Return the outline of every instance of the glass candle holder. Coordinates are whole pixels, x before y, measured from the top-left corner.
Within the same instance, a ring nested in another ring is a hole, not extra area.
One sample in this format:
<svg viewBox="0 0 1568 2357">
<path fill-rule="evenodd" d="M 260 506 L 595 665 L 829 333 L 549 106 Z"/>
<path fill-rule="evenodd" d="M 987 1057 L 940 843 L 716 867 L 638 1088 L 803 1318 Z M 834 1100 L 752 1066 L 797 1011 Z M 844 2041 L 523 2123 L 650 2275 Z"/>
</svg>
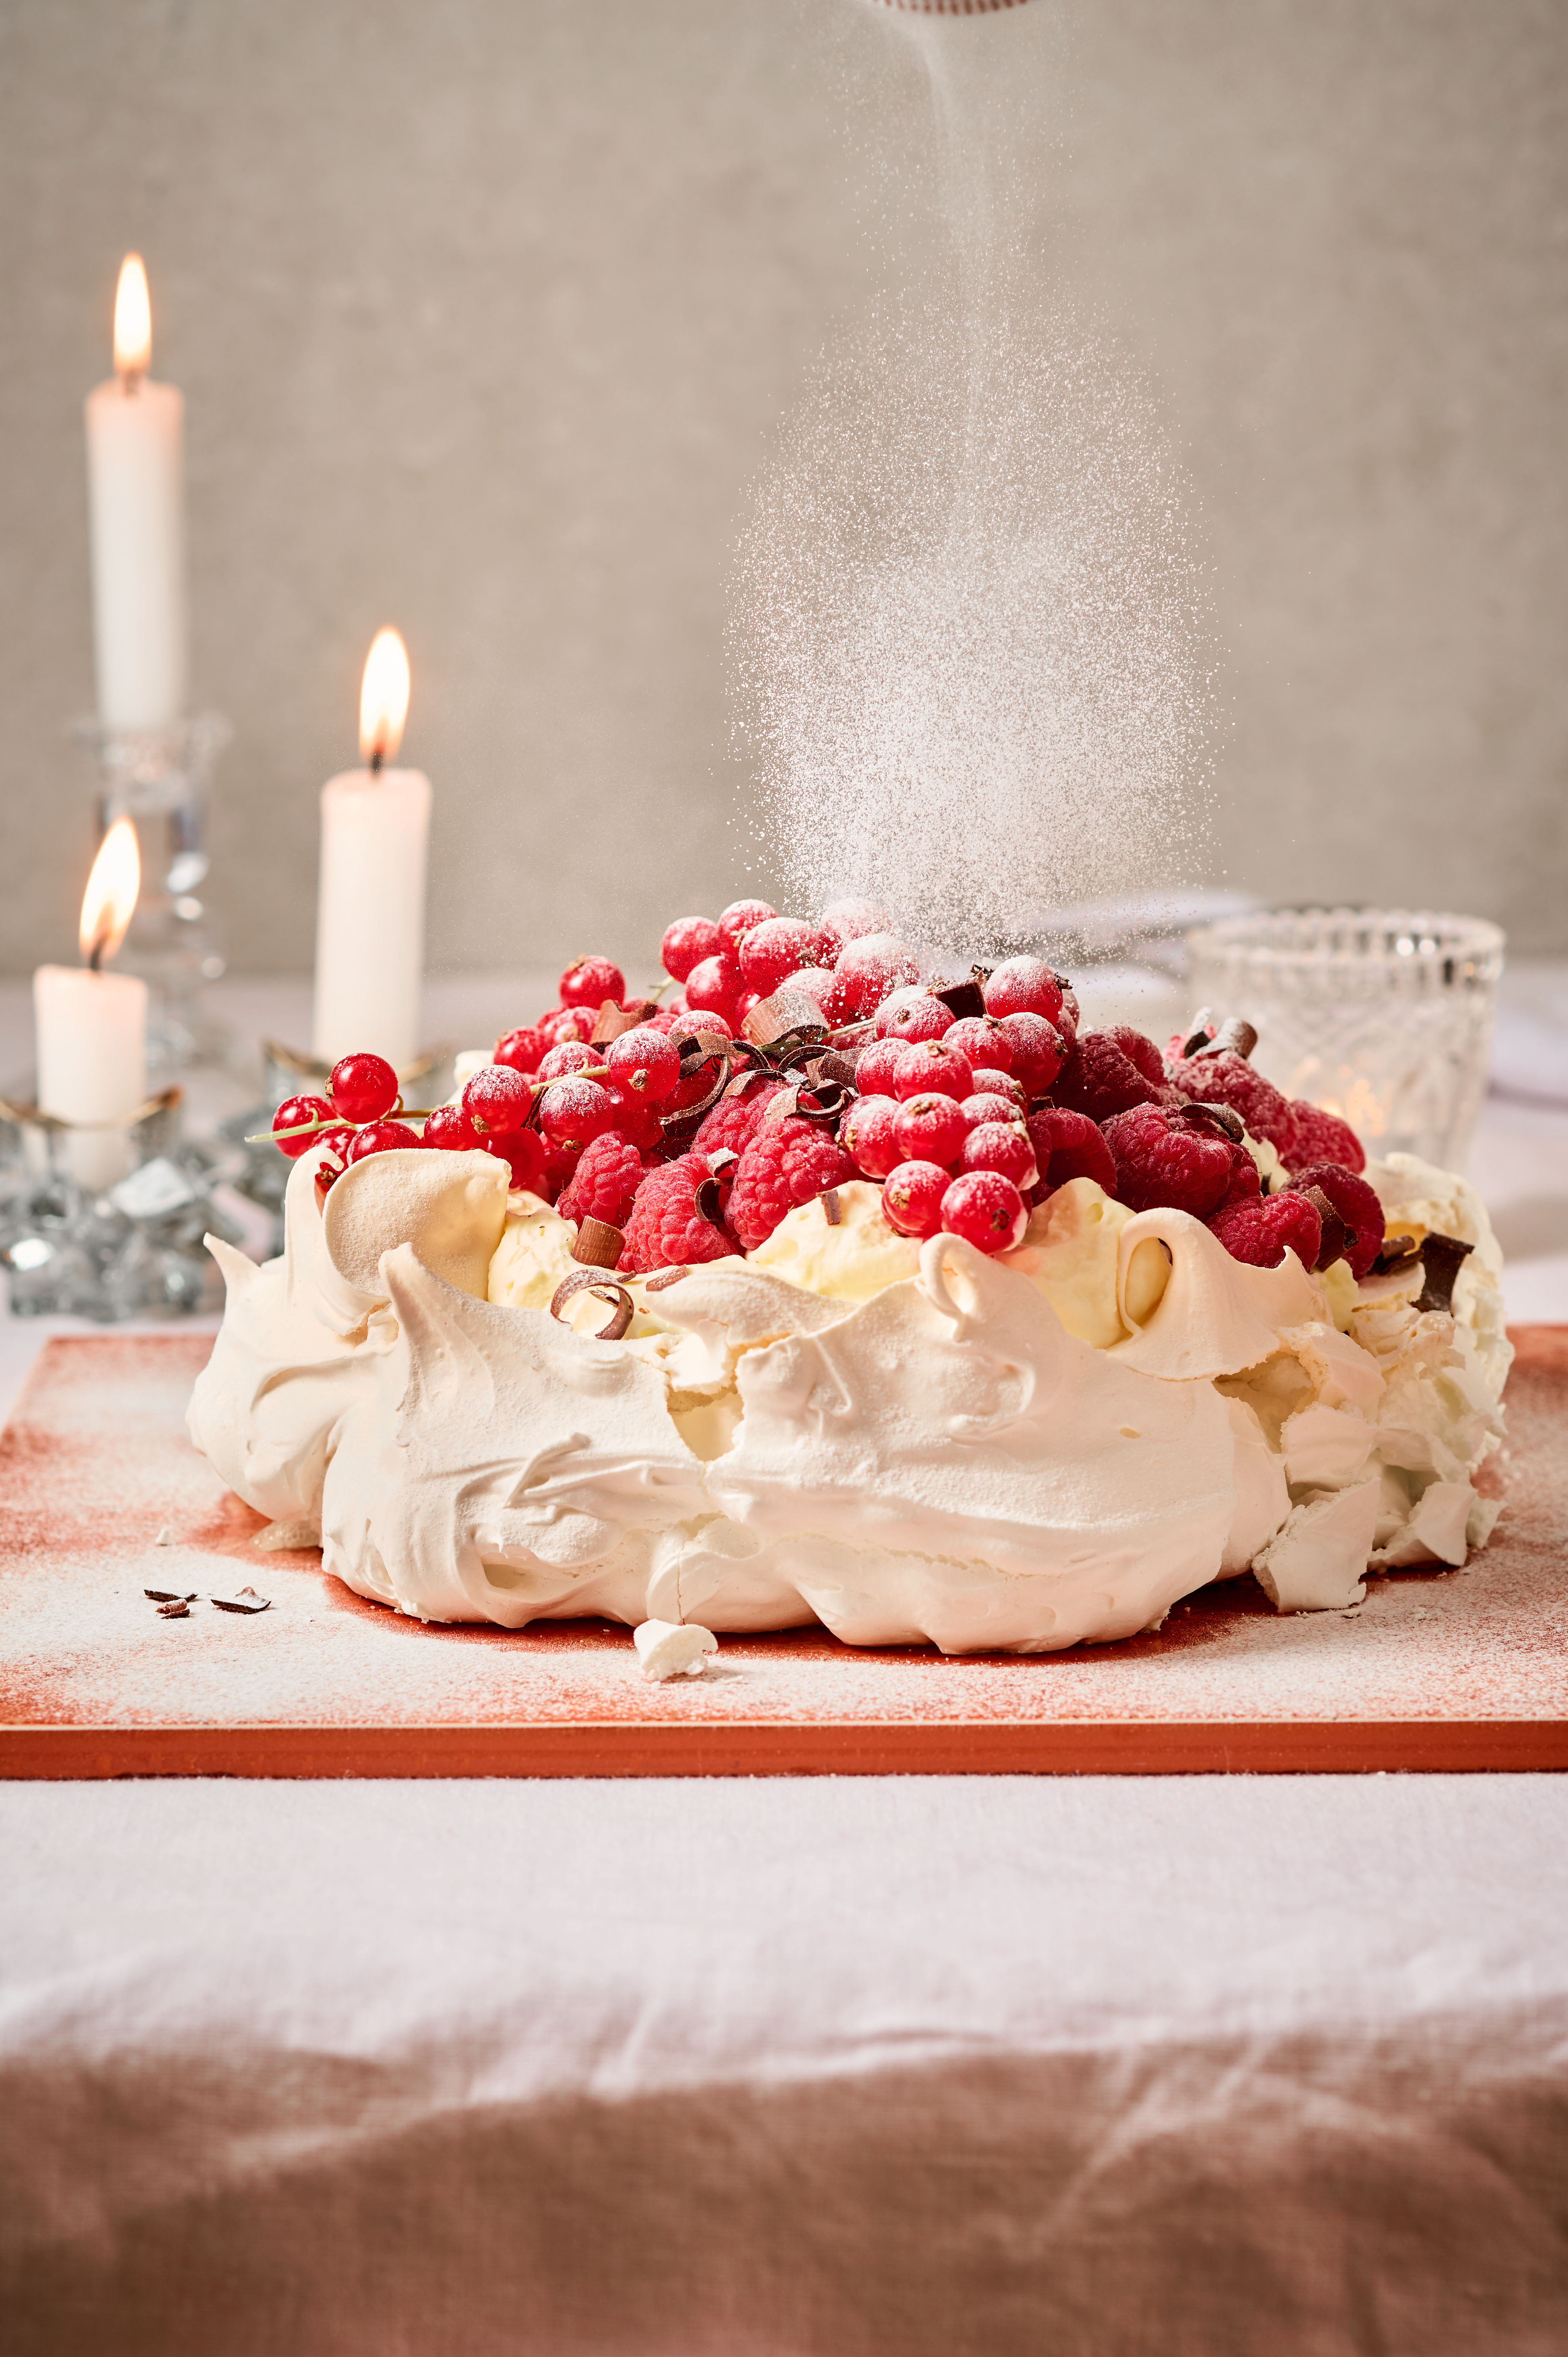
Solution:
<svg viewBox="0 0 1568 2357">
<path fill-rule="evenodd" d="M 79 724 L 75 736 L 94 758 L 98 775 L 96 811 L 100 835 L 123 816 L 135 824 L 143 879 L 135 912 L 117 961 L 120 971 L 139 974 L 149 985 L 148 1058 L 154 1071 L 170 1071 L 221 1050 L 224 1039 L 200 1013 L 202 986 L 221 975 L 226 965 L 212 928 L 204 889 L 210 865 L 206 846 L 207 802 L 217 755 L 232 737 L 229 723 L 211 713 L 162 730 L 110 730 L 92 721 Z"/>
<path fill-rule="evenodd" d="M 1360 909 L 1282 909 L 1216 923 L 1188 935 L 1195 1004 L 1249 1019 L 1259 1033 L 1251 1061 L 1284 1092 L 1323 1105 L 1351 1124 L 1373 1157 L 1405 1151 L 1450 1168 L 1461 1168 L 1471 1142 L 1488 1076 L 1497 985 L 1504 963 L 1504 933 L 1487 920 L 1438 912 Z"/>
<path fill-rule="evenodd" d="M 0 1100 L 0 1264 L 5 1270 L 12 1314 L 21 1317 L 68 1313 L 102 1323 L 176 1316 L 220 1306 L 222 1285 L 202 1239 L 210 1232 L 238 1245 L 244 1232 L 212 1201 L 212 1189 L 228 1174 L 219 1157 L 180 1135 L 181 1090 L 171 1086 L 121 1123 L 90 1126 L 124 1134 L 130 1168 L 102 1193 L 82 1186 L 70 1147 L 90 1127 L 38 1113 L 36 1106 Z"/>
</svg>

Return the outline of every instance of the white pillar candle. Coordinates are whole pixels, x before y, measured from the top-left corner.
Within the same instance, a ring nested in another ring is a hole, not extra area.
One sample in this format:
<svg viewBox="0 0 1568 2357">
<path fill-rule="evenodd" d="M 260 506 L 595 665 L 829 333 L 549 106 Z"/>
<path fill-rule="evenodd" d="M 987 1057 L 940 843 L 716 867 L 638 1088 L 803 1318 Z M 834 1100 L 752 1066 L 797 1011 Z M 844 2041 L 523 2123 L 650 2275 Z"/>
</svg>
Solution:
<svg viewBox="0 0 1568 2357">
<path fill-rule="evenodd" d="M 383 630 L 371 647 L 362 691 L 360 740 L 368 767 L 334 777 L 323 787 L 313 1049 L 328 1065 L 349 1052 L 369 1049 L 402 1071 L 413 1062 L 419 1045 L 430 783 L 424 772 L 383 767 L 400 744 L 410 689 L 406 653 L 396 631 Z"/>
<path fill-rule="evenodd" d="M 124 819 L 109 830 L 93 866 L 82 908 L 80 939 L 88 963 L 80 967 L 41 966 L 34 974 L 38 1101 L 40 1111 L 75 1125 L 122 1125 L 146 1099 L 145 1045 L 148 988 L 140 978 L 102 972 L 127 929 L 139 886 L 139 863 L 134 826 Z M 66 1165 L 81 1185 L 95 1193 L 115 1183 L 132 1165 L 131 1139 L 123 1126 L 73 1128 L 66 1138 Z"/>
<path fill-rule="evenodd" d="M 115 376 L 89 393 L 86 409 L 95 663 L 99 720 L 106 729 L 142 730 L 173 726 L 182 718 L 186 705 L 188 650 L 183 513 L 183 396 L 177 388 L 150 381 L 151 327 L 145 276 L 139 255 L 130 255 L 123 265 L 115 313 Z"/>
</svg>

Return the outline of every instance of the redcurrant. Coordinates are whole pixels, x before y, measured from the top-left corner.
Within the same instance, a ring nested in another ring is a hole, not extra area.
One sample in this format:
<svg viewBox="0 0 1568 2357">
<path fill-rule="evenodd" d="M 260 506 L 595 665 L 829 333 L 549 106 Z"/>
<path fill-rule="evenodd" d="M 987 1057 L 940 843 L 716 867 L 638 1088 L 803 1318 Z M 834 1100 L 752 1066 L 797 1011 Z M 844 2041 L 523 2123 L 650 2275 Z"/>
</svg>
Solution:
<svg viewBox="0 0 1568 2357">
<path fill-rule="evenodd" d="M 391 1063 L 378 1055 L 360 1051 L 342 1058 L 334 1067 L 328 1083 L 328 1092 L 338 1115 L 347 1122 L 362 1123 L 377 1122 L 392 1110 L 399 1094 L 397 1076 Z"/>
<path fill-rule="evenodd" d="M 335 1122 L 338 1117 L 336 1107 L 320 1096 L 296 1096 L 285 1101 L 274 1114 L 272 1125 L 274 1133 L 314 1120 L 326 1123 Z M 280 1151 L 292 1161 L 321 1141 L 321 1132 L 306 1132 L 295 1136 L 275 1138 Z"/>
</svg>

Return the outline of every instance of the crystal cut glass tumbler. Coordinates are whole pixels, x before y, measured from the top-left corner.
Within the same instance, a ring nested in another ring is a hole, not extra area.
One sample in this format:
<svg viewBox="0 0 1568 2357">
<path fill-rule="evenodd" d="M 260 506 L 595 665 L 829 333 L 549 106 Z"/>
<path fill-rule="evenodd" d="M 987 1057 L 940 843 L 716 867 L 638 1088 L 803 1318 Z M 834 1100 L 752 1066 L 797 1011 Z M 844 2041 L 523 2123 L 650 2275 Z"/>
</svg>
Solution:
<svg viewBox="0 0 1568 2357">
<path fill-rule="evenodd" d="M 1189 933 L 1194 1004 L 1250 1019 L 1260 1034 L 1252 1060 L 1283 1092 L 1324 1105 L 1351 1123 L 1373 1157 L 1406 1151 L 1452 1169 L 1463 1167 L 1488 1077 L 1497 984 L 1503 968 L 1504 934 L 1487 920 L 1426 911 L 1359 909 L 1282 909 L 1226 920 Z"/>
</svg>

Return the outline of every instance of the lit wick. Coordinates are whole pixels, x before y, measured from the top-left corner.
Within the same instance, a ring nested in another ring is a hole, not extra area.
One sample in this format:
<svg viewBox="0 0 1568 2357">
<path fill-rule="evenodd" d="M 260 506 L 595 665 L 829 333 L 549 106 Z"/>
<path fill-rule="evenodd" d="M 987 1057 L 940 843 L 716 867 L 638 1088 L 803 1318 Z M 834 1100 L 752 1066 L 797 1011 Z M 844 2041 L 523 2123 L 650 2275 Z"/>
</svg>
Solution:
<svg viewBox="0 0 1568 2357">
<path fill-rule="evenodd" d="M 410 671 L 406 649 L 397 630 L 384 627 L 374 639 L 365 666 L 362 683 L 360 735 L 361 755 L 372 778 L 379 778 L 387 760 L 394 759 L 400 748 L 410 696 Z"/>
<path fill-rule="evenodd" d="M 114 316 L 114 366 L 123 394 L 134 396 L 150 367 L 151 354 L 150 296 L 144 263 L 139 253 L 132 253 L 124 257 L 118 280 Z"/>
<path fill-rule="evenodd" d="M 90 971 L 98 975 L 121 946 L 135 907 L 140 887 L 139 846 L 133 822 L 123 816 L 109 828 L 96 856 L 83 899 L 78 942 Z"/>
</svg>

